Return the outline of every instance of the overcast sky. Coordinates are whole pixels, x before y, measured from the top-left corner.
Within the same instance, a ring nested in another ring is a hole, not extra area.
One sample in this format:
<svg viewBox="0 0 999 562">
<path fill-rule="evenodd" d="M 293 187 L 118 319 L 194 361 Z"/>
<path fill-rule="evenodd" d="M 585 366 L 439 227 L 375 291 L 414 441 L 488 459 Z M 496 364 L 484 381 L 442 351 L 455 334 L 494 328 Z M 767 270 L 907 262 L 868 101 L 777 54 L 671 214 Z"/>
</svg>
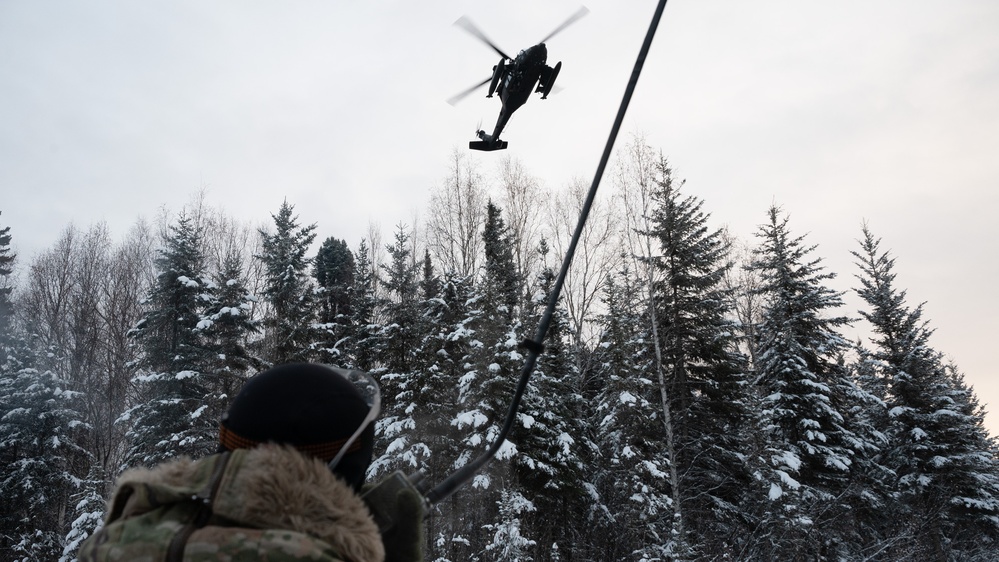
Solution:
<svg viewBox="0 0 999 562">
<path fill-rule="evenodd" d="M 426 207 L 431 190 L 447 176 L 450 153 L 473 139 L 475 127 L 492 128 L 500 102 L 476 95 L 451 108 L 444 100 L 488 75 L 498 56 L 452 23 L 465 14 L 509 55 L 535 43 L 581 6 L 572 0 L 440 1 L 103 1 L 3 0 L 0 8 L 0 226 L 9 226 L 24 266 L 71 222 L 82 229 L 104 220 L 120 238 L 140 215 L 151 219 L 162 206 L 177 211 L 203 186 L 210 202 L 240 219 L 264 224 L 286 197 L 305 223 L 318 223 L 319 240 L 332 235 L 357 245 L 373 221 L 388 232 Z M 829 270 L 839 273 L 832 288 L 849 291 L 857 272 L 851 256 L 864 219 L 897 259 L 897 282 L 937 329 L 931 343 L 956 361 L 989 409 L 988 426 L 999 436 L 999 380 L 995 377 L 999 270 L 999 194 L 999 2 L 992 0 L 915 1 L 675 0 L 669 3 L 617 146 L 637 133 L 668 157 L 689 193 L 703 198 L 714 223 L 749 241 L 772 203 L 784 206 L 794 233 L 806 235 Z M 586 0 L 590 15 L 548 42 L 549 62 L 563 61 L 558 93 L 541 102 L 536 96 L 515 115 L 503 136 L 511 146 L 506 152 L 468 154 L 485 173 L 508 154 L 553 190 L 578 177 L 590 181 L 656 4 L 654 0 Z M 857 300 L 848 294 L 846 313 L 856 317 Z"/>
</svg>

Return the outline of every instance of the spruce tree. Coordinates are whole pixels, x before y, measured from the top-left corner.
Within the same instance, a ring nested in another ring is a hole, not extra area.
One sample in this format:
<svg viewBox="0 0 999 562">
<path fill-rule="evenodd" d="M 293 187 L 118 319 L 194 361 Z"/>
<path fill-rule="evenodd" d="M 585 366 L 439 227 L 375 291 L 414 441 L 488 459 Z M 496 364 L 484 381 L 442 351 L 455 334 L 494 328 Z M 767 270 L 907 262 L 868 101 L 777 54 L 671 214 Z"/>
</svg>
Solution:
<svg viewBox="0 0 999 562">
<path fill-rule="evenodd" d="M 519 492 L 532 509 L 522 509 L 524 533 L 537 543 L 537 560 L 549 560 L 553 550 L 567 556 L 586 553 L 581 546 L 586 510 L 584 472 L 584 461 L 593 446 L 588 437 L 588 428 L 584 421 L 580 378 L 568 344 L 570 325 L 567 313 L 560 298 L 551 318 L 544 342 L 545 348 L 538 358 L 523 399 L 510 439 L 516 444 L 518 452 L 514 459 Z M 550 267 L 542 269 L 532 288 L 533 299 L 528 303 L 527 326 L 538 326 L 546 309 L 554 286 L 555 273 Z M 539 249 L 540 261 L 544 262 L 547 246 L 543 240 Z"/>
<path fill-rule="evenodd" d="M 955 554 L 971 559 L 985 560 L 994 555 L 999 544 L 999 445 L 984 427 L 985 411 L 971 387 L 967 385 L 964 376 L 953 363 L 946 363 L 945 370 L 949 388 L 946 395 L 951 399 L 952 410 L 960 414 L 949 420 L 952 424 L 943 435 L 951 440 L 949 470 L 942 475 L 941 488 L 948 490 L 950 500 L 945 529 L 951 556 Z M 947 413 L 937 411 L 937 417 L 952 417 Z"/>
<path fill-rule="evenodd" d="M 482 240 L 491 247 L 486 253 L 478 282 L 470 299 L 469 320 L 465 328 L 475 331 L 466 371 L 458 382 L 458 412 L 453 422 L 463 444 L 455 465 L 462 466 L 477 457 L 496 441 L 504 421 L 523 360 L 518 345 L 521 337 L 517 296 L 524 290 L 515 283 L 512 246 L 499 209 L 491 204 L 487 209 L 492 218 L 488 220 L 482 232 Z M 500 490 L 509 487 L 517 488 L 511 460 L 517 453 L 517 447 L 509 441 L 502 444 L 495 459 L 473 479 L 471 487 L 454 500 L 470 507 L 475 516 L 465 518 L 458 533 L 471 542 L 464 557 L 483 556 L 487 538 L 482 531 L 485 525 L 500 524 L 498 506 Z"/>
<path fill-rule="evenodd" d="M 772 549 L 761 554 L 776 559 L 793 559 L 797 557 L 842 557 L 848 554 L 853 533 L 846 496 L 852 466 L 863 440 L 848 427 L 849 396 L 857 390 L 842 360 L 847 344 L 837 330 L 849 321 L 845 317 L 832 315 L 842 304 L 841 294 L 823 284 L 835 274 L 824 271 L 820 260 L 809 257 L 816 247 L 804 245 L 803 238 L 793 236 L 778 206 L 769 209 L 769 221 L 758 230 L 760 245 L 755 251 L 752 266 L 763 280 L 758 293 L 764 298 L 762 323 L 757 332 L 757 377 L 765 424 L 765 455 L 768 471 L 764 476 L 772 504 L 762 516 Z"/>
<path fill-rule="evenodd" d="M 505 313 L 512 319 L 523 289 L 523 280 L 519 278 L 514 260 L 514 248 L 510 233 L 502 216 L 502 210 L 490 200 L 487 205 L 486 220 L 483 235 L 485 258 L 485 275 L 483 279 L 492 300 L 492 304 L 497 307 L 497 311 Z"/>
<path fill-rule="evenodd" d="M 202 320 L 206 304 L 211 298 L 211 287 L 204 270 L 201 231 L 190 217 L 182 213 L 169 230 L 155 263 L 158 272 L 155 284 L 147 297 L 147 312 L 134 331 L 134 336 L 141 342 L 144 352 L 140 369 L 134 380 L 142 393 L 139 403 L 123 414 L 119 422 L 131 425 L 130 463 L 154 464 L 180 454 L 200 456 L 214 451 L 218 420 L 206 414 L 209 407 L 206 399 L 212 392 L 209 372 L 210 354 L 203 331 L 198 328 Z"/>
<path fill-rule="evenodd" d="M 473 291 L 472 280 L 454 271 L 445 272 L 438 277 L 425 267 L 422 283 L 421 324 L 419 350 L 416 360 L 421 379 L 415 393 L 421 409 L 414 416 L 429 457 L 422 465 L 431 481 L 439 482 L 464 463 L 458 461 L 462 449 L 454 420 L 459 411 L 457 387 L 469 368 L 476 342 L 475 315 L 468 306 Z M 460 560 L 469 558 L 468 506 L 463 500 L 475 493 L 466 487 L 457 491 L 454 498 L 440 505 L 437 513 L 426 521 L 427 559 Z"/>
<path fill-rule="evenodd" d="M 724 555 L 745 538 L 747 522 L 741 508 L 753 481 L 750 468 L 743 460 L 749 454 L 746 437 L 755 426 L 746 397 L 745 359 L 737 352 L 736 327 L 732 320 L 733 293 L 723 284 L 729 267 L 727 242 L 721 229 L 711 230 L 700 199 L 682 194 L 682 182 L 676 182 L 665 158 L 657 162 L 649 231 L 641 233 L 654 239 L 659 252 L 649 258 L 656 273 L 651 297 L 658 322 L 659 347 L 672 421 L 677 476 L 673 496 L 679 503 L 673 522 L 678 525 L 680 545 L 698 545 L 704 555 Z"/>
<path fill-rule="evenodd" d="M 405 227 L 400 225 L 397 229 L 394 243 L 386 247 L 391 262 L 383 265 L 382 287 L 388 292 L 388 301 L 384 307 L 386 319 L 383 335 L 385 346 L 382 356 L 382 361 L 389 372 L 402 375 L 412 370 L 414 356 L 419 335 L 417 331 L 419 288 L 417 277 L 418 269 L 409 247 L 410 236 Z"/>
<path fill-rule="evenodd" d="M 13 272 L 13 266 L 17 256 L 12 251 L 10 245 L 12 237 L 9 226 L 0 228 L 0 351 L 4 345 L 9 344 L 13 327 L 14 313 L 12 301 L 12 294 L 13 288 L 9 277 Z"/>
<path fill-rule="evenodd" d="M 382 266 L 385 272 L 383 283 L 389 297 L 384 310 L 386 318 L 382 336 L 385 343 L 381 356 L 382 367 L 377 369 L 382 391 L 382 414 L 378 422 L 376 434 L 379 442 L 375 448 L 386 451 L 374 464 L 370 471 L 373 476 L 399 468 L 409 471 L 419 468 L 429 456 L 429 450 L 420 437 L 425 435 L 415 419 L 422 415 L 421 390 L 423 374 L 416 363 L 421 331 L 417 269 L 409 248 L 409 234 L 402 225 L 396 230 L 395 243 L 387 247 L 391 262 Z"/>
<path fill-rule="evenodd" d="M 903 509 L 892 518 L 899 526 L 893 532 L 904 539 L 893 549 L 894 556 L 926 560 L 979 559 L 986 551 L 994 553 L 999 527 L 999 472 L 995 444 L 982 427 L 983 414 L 973 394 L 953 367 L 945 364 L 940 354 L 929 345 L 931 330 L 923 319 L 923 304 L 911 308 L 906 303 L 906 291 L 896 288 L 893 257 L 880 250 L 880 243 L 865 226 L 860 251 L 853 253 L 861 270 L 859 295 L 870 308 L 860 312 L 873 328 L 871 363 L 885 387 L 888 443 L 884 451 L 884 461 L 896 476 L 894 491 Z"/>
<path fill-rule="evenodd" d="M 354 283 L 355 263 L 354 256 L 345 241 L 329 237 L 322 244 L 315 258 L 312 272 L 317 284 L 318 320 L 315 346 L 317 354 L 315 359 L 324 363 L 340 365 L 347 359 L 344 355 L 343 343 L 348 335 L 351 311 L 351 293 Z"/>
<path fill-rule="evenodd" d="M 600 319 L 601 334 L 596 355 L 597 370 L 603 385 L 596 397 L 595 419 L 598 454 L 595 470 L 591 474 L 595 487 L 595 498 L 590 511 L 595 531 L 586 541 L 594 550 L 593 558 L 605 560 L 653 560 L 668 557 L 673 527 L 673 503 L 668 476 L 670 459 L 663 453 L 668 449 L 664 437 L 658 385 L 654 380 L 654 357 L 642 295 L 644 291 L 624 260 L 621 270 L 609 278 L 604 290 L 603 301 L 607 311 Z"/>
<path fill-rule="evenodd" d="M 327 324 L 342 322 L 341 318 L 349 317 L 351 310 L 351 306 L 349 291 L 353 284 L 355 265 L 354 256 L 345 241 L 330 236 L 321 245 L 313 265 L 313 274 L 319 289 L 319 299 L 320 311 L 318 317 L 320 323 Z"/>
<path fill-rule="evenodd" d="M 245 380 L 262 366 L 262 362 L 249 349 L 247 344 L 251 337 L 260 331 L 259 322 L 252 317 L 257 300 L 246 287 L 242 258 L 236 254 L 231 254 L 222 260 L 220 271 L 216 273 L 207 288 L 208 302 L 198 326 L 205 339 L 205 347 L 209 351 L 206 369 L 212 378 L 210 408 L 206 413 L 210 418 L 219 419 L 228 405 L 229 400 L 236 394 Z"/>
<path fill-rule="evenodd" d="M 476 341 L 472 364 L 474 368 L 465 374 L 460 385 L 461 399 L 466 415 L 464 419 L 470 423 L 473 432 L 466 439 L 473 449 L 483 448 L 492 442 L 504 420 L 523 357 L 518 349 L 520 328 L 518 298 L 522 291 L 514 272 L 512 245 L 499 208 L 490 203 L 487 207 L 487 221 L 481 236 L 488 247 L 474 298 L 474 309 L 470 313 L 476 315 L 476 321 L 469 326 L 476 331 Z"/>
<path fill-rule="evenodd" d="M 30 366 L 0 373 L 0 458 L 10 461 L 0 479 L 0 494 L 5 506 L 0 517 L 0 547 L 10 560 L 56 560 L 62 552 L 62 541 L 69 523 L 65 517 L 71 494 L 79 482 L 73 474 L 72 459 L 81 454 L 74 435 L 84 424 L 74 406 L 78 394 L 70 390 L 67 383 L 50 370 L 40 371 Z"/>
<path fill-rule="evenodd" d="M 103 467 L 95 463 L 85 477 L 75 487 L 79 490 L 70 497 L 71 509 L 67 510 L 69 529 L 63 541 L 62 555 L 58 562 L 74 562 L 78 551 L 83 542 L 102 526 L 106 507 L 106 500 L 100 492 L 107 485 Z"/>
<path fill-rule="evenodd" d="M 424 302 L 429 302 L 435 299 L 440 295 L 441 289 L 441 280 L 436 273 L 432 259 L 429 250 L 425 250 L 422 266 L 422 278 L 420 282 L 420 289 Z"/>
<path fill-rule="evenodd" d="M 885 451 L 888 442 L 887 435 L 888 416 L 885 404 L 885 391 L 882 378 L 877 374 L 878 367 L 870 352 L 857 342 L 853 345 L 858 357 L 848 365 L 857 384 L 851 399 L 850 426 L 860 439 L 851 469 L 851 482 L 846 500 L 850 503 L 855 536 L 853 541 L 855 555 L 868 557 L 870 552 L 882 552 L 889 541 L 898 540 L 898 528 L 896 518 L 885 515 L 893 512 L 896 505 L 892 490 L 895 474 L 886 464 Z"/>
<path fill-rule="evenodd" d="M 484 526 L 485 531 L 492 534 L 492 540 L 485 546 L 484 553 L 486 559 L 497 562 L 516 562 L 536 559 L 534 555 L 540 549 L 537 541 L 527 538 L 522 532 L 522 519 L 526 514 L 538 511 L 533 503 L 519 492 L 505 489 L 501 493 L 500 498 L 497 502 L 499 517 L 498 521 Z M 545 559 L 539 552 L 538 558 Z"/>
<path fill-rule="evenodd" d="M 315 238 L 316 225 L 300 226 L 292 205 L 284 201 L 276 215 L 272 215 L 274 222 L 274 232 L 259 231 L 262 243 L 262 253 L 256 256 L 264 265 L 264 287 L 262 295 L 269 306 L 269 311 L 263 321 L 269 348 L 266 360 L 272 365 L 309 360 L 312 354 L 310 348 L 315 339 L 314 325 L 316 318 L 315 295 L 309 274 L 312 259 L 308 257 L 310 247 Z"/>
<path fill-rule="evenodd" d="M 382 346 L 381 328 L 378 322 L 378 317 L 381 301 L 376 292 L 379 276 L 372 266 L 369 249 L 366 241 L 362 240 L 355 255 L 354 283 L 350 291 L 351 310 L 349 327 L 342 343 L 335 346 L 338 356 L 343 356 L 343 363 L 364 371 L 370 371 L 375 368 Z"/>
</svg>

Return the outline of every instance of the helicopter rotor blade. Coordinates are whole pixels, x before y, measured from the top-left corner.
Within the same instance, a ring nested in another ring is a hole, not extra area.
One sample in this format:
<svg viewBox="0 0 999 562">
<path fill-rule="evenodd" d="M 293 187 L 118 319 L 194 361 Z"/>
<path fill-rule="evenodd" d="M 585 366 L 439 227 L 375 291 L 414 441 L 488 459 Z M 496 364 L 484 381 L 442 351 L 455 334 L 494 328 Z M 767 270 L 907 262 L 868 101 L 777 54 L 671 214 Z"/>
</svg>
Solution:
<svg viewBox="0 0 999 562">
<path fill-rule="evenodd" d="M 546 42 L 558 33 L 562 31 L 570 25 L 590 12 L 584 5 L 578 11 L 571 16 L 564 22 L 556 28 L 538 43 L 544 43 Z"/>
<path fill-rule="evenodd" d="M 453 96 L 447 100 L 447 103 L 453 106 L 460 101 L 478 89 L 485 85 L 491 81 L 492 77 L 490 76 L 481 82 Z"/>
<path fill-rule="evenodd" d="M 512 59 L 491 41 L 485 35 L 470 19 L 465 16 L 463 16 L 455 21 L 454 24 L 464 29 L 471 34 L 488 45 L 490 47 L 497 53 L 505 59 Z"/>
</svg>

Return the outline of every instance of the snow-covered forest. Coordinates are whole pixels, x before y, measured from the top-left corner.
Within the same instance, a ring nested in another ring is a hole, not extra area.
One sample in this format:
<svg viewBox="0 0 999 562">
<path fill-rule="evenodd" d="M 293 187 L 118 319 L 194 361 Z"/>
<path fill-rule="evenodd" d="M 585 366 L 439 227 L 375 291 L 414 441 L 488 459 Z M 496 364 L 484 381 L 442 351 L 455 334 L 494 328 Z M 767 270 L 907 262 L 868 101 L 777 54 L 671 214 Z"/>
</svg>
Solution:
<svg viewBox="0 0 999 562">
<path fill-rule="evenodd" d="M 674 174 L 660 152 L 638 140 L 623 150 L 586 228 L 509 443 L 475 480 L 435 508 L 426 525 L 426 561 L 680 560 L 983 561 L 999 557 L 999 448 L 983 427 L 983 412 L 960 370 L 937 350 L 918 295 L 908 296 L 888 246 L 867 227 L 843 235 L 858 239 L 852 272 L 830 272 L 789 211 L 775 204 L 760 220 L 754 240 L 737 240 L 711 221 L 710 210 Z M 266 217 L 235 218 L 199 202 L 136 226 L 117 241 L 106 226 L 66 227 L 54 246 L 29 258 L 14 255 L 10 243 L 18 234 L 0 225 L 0 488 L 0 558 L 11 560 L 72 560 L 80 543 L 99 525 L 114 478 L 126 467 L 215 452 L 219 417 L 244 380 L 268 366 L 293 361 L 317 361 L 370 371 L 379 378 L 384 398 L 371 480 L 396 470 L 423 470 L 435 484 L 484 450 L 498 434 L 526 353 L 518 343 L 534 335 L 588 186 L 576 182 L 549 192 L 513 159 L 488 178 L 455 152 L 449 177 L 433 190 L 422 224 L 398 225 L 384 240 L 375 228 L 364 240 L 317 239 L 317 224 L 300 224 L 291 200 Z M 863 310 L 847 310 L 828 282 L 836 273 L 854 278 Z M 849 323 L 865 323 L 872 337 L 851 342 L 842 333 Z"/>
</svg>

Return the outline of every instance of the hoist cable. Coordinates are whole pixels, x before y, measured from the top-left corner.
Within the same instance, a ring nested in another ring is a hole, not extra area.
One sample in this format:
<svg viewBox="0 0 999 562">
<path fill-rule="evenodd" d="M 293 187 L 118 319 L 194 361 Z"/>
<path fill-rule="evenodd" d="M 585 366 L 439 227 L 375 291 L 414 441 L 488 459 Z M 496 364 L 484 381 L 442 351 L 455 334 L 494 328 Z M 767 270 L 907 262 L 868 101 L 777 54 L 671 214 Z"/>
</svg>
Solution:
<svg viewBox="0 0 999 562">
<path fill-rule="evenodd" d="M 431 490 L 425 497 L 430 504 L 436 504 L 449 496 L 494 457 L 499 450 L 513 426 L 518 408 L 538 358 L 543 349 L 543 341 L 551 323 L 573 257 L 594 200 L 600 182 L 612 153 L 613 148 L 638 81 L 667 0 L 660 0 L 641 48 L 592 183 L 584 203 L 573 235 L 549 298 L 545 312 L 540 320 L 533 340 L 527 340 L 522 344 L 527 350 L 527 355 L 515 393 L 501 432 L 487 451 L 455 472 Z"/>
</svg>

